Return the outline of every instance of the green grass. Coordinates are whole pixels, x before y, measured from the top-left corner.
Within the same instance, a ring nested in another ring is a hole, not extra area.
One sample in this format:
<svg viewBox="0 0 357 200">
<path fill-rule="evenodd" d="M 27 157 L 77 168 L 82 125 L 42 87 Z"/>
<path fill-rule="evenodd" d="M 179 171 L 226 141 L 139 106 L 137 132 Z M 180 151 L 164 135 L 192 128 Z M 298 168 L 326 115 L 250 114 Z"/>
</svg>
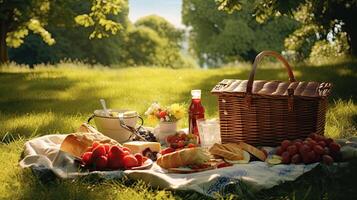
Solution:
<svg viewBox="0 0 357 200">
<path fill-rule="evenodd" d="M 112 69 L 100 67 L 90 67 L 78 63 L 74 64 L 66 63 L 56 66 L 39 66 L 34 70 L 13 66 L 3 66 L 0 70 L 0 136 L 1 140 L 0 149 L 0 199 L 121 199 L 139 199 L 204 198 L 200 195 L 193 193 L 171 192 L 153 189 L 142 183 L 118 180 L 109 181 L 78 180 L 68 181 L 58 180 L 45 184 L 41 182 L 28 170 L 23 170 L 18 167 L 18 162 L 24 142 L 28 139 L 39 135 L 74 132 L 78 126 L 88 118 L 94 110 L 100 108 L 99 98 L 104 98 L 111 108 L 128 108 L 136 110 L 142 115 L 150 104 L 154 101 L 158 101 L 162 104 L 181 103 L 190 103 L 190 89 L 199 88 L 203 90 L 203 101 L 209 117 L 217 117 L 217 111 L 216 98 L 209 93 L 212 87 L 221 80 L 227 78 L 246 79 L 249 73 L 248 67 L 214 69 L 210 70 L 190 69 L 174 70 L 170 69 L 142 67 L 136 68 Z M 330 99 L 330 108 L 327 114 L 326 134 L 335 138 L 356 135 L 357 111 L 356 97 L 357 91 L 357 62 L 350 61 L 316 67 L 310 66 L 297 66 L 294 71 L 298 80 L 305 80 L 328 81 L 334 83 L 333 93 Z M 308 189 L 312 184 L 309 179 L 315 180 L 313 174 L 302 177 L 295 184 L 305 182 L 303 187 L 294 186 L 290 187 L 288 183 L 260 194 L 269 194 L 272 198 L 285 197 L 290 199 L 303 197 L 300 193 L 311 195 Z M 257 71 L 257 79 L 288 79 L 285 70 L 278 68 L 262 68 Z M 241 188 L 231 189 L 236 194 L 249 198 L 249 193 Z M 318 190 L 321 194 L 325 194 L 325 190 L 332 187 L 330 183 L 322 182 L 323 190 Z M 187 118 L 181 120 L 181 127 L 187 126 Z"/>
</svg>

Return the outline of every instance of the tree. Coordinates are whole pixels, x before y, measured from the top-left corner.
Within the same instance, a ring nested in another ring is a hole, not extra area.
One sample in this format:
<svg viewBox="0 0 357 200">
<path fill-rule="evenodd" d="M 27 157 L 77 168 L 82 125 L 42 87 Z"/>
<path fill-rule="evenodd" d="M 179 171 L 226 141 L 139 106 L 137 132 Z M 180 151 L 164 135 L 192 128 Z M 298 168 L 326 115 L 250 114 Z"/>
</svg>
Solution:
<svg viewBox="0 0 357 200">
<path fill-rule="evenodd" d="M 135 26 L 144 26 L 149 28 L 157 32 L 161 38 L 162 37 L 167 38 L 168 40 L 174 44 L 178 45 L 182 42 L 183 36 L 183 31 L 179 29 L 176 28 L 166 20 L 162 17 L 155 15 L 148 15 L 150 16 L 146 16 L 139 19 L 135 22 Z"/>
<path fill-rule="evenodd" d="M 357 0 L 324 0 L 326 1 L 316 0 L 258 0 L 254 8 L 257 21 L 262 22 L 273 16 L 280 15 L 286 15 L 294 18 L 301 22 L 303 25 L 287 38 L 286 45 L 289 48 L 298 50 L 307 46 L 309 50 L 313 47 L 315 42 L 320 41 L 324 41 L 334 39 L 345 41 L 339 37 L 344 36 L 343 32 L 347 33 L 347 37 L 350 48 L 350 53 L 357 56 L 357 27 L 355 23 L 357 16 Z M 246 3 L 244 0 L 217 0 L 219 4 L 219 8 L 233 13 L 236 10 L 243 10 Z"/>
<path fill-rule="evenodd" d="M 106 65 L 122 63 L 124 59 L 123 55 L 125 50 L 124 45 L 124 40 L 128 23 L 128 8 L 126 5 L 118 15 L 112 17 L 113 20 L 121 24 L 122 30 L 115 35 L 105 38 L 100 39 L 96 38 L 90 39 L 87 37 L 94 31 L 85 27 L 79 26 L 73 19 L 80 13 L 86 12 L 90 6 L 90 2 L 83 3 L 83 1 L 66 1 L 66 4 L 61 6 L 62 12 L 51 13 L 47 18 L 48 25 L 46 27 L 47 30 L 52 33 L 52 37 L 56 40 L 56 43 L 50 46 L 45 43 L 38 35 L 31 33 L 25 38 L 23 44 L 17 48 L 9 48 L 9 59 L 16 61 L 14 62 L 32 65 L 40 63 L 50 63 L 54 64 L 66 59 L 83 61 L 84 62 L 93 64 L 98 63 Z"/>
<path fill-rule="evenodd" d="M 164 18 L 154 15 L 150 15 L 141 18 L 136 21 L 132 27 L 129 27 L 127 39 L 125 43 L 127 46 L 127 59 L 129 65 L 153 65 L 165 67 L 178 68 L 185 67 L 192 63 L 187 63 L 185 59 L 180 52 L 181 44 L 183 37 L 183 31 L 176 28 L 166 20 Z"/>
<path fill-rule="evenodd" d="M 201 66 L 206 64 L 210 66 L 220 65 L 222 63 L 232 62 L 238 60 L 253 60 L 257 53 L 263 50 L 268 49 L 279 51 L 283 50 L 283 44 L 284 38 L 296 28 L 297 24 L 296 22 L 287 18 L 273 19 L 269 20 L 266 24 L 262 25 L 258 24 L 251 16 L 254 5 L 251 2 L 246 4 L 249 8 L 242 11 L 230 14 L 218 10 L 215 0 L 183 0 L 183 21 L 187 26 L 191 27 L 190 36 L 190 47 L 195 56 L 199 59 Z"/>
<path fill-rule="evenodd" d="M 64 22 L 63 18 L 66 19 L 68 14 L 74 14 L 72 13 L 67 13 L 66 4 L 74 2 L 80 2 L 80 0 L 60 0 L 56 1 L 44 0 L 2 0 L 0 3 L 0 63 L 7 62 L 8 59 L 7 46 L 18 47 L 23 43 L 23 39 L 29 34 L 29 31 L 40 35 L 44 42 L 52 46 L 55 42 L 50 32 L 49 33 L 45 28 L 48 24 L 48 20 L 50 15 L 58 17 L 53 19 L 57 19 L 61 22 Z M 87 10 L 86 14 L 75 13 L 75 21 L 80 25 L 92 28 L 92 32 L 89 38 L 100 38 L 109 36 L 109 34 L 116 34 L 121 28 L 121 24 L 111 19 L 111 17 L 119 14 L 123 6 L 127 4 L 127 0 L 91 0 L 92 4 Z"/>
</svg>

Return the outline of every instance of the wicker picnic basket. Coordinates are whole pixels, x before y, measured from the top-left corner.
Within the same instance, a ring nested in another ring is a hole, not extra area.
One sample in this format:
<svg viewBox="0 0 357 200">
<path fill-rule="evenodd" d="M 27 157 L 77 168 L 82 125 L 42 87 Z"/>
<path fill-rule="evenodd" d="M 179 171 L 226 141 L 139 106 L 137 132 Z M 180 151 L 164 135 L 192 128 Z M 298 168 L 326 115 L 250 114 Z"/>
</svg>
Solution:
<svg viewBox="0 0 357 200">
<path fill-rule="evenodd" d="M 211 92 L 218 96 L 218 101 L 222 143 L 235 142 L 243 141 L 256 146 L 275 146 L 285 139 L 292 139 L 304 138 L 311 133 L 324 134 L 325 116 L 328 102 L 327 98 L 333 85 L 329 83 L 307 82 L 297 82 L 287 61 L 278 53 L 271 51 L 264 51 L 257 55 L 254 61 L 252 70 L 248 80 L 238 80 L 226 79 L 217 84 Z M 254 80 L 254 78 L 257 66 L 264 56 L 273 56 L 283 63 L 288 73 L 290 82 L 258 80 Z"/>
</svg>

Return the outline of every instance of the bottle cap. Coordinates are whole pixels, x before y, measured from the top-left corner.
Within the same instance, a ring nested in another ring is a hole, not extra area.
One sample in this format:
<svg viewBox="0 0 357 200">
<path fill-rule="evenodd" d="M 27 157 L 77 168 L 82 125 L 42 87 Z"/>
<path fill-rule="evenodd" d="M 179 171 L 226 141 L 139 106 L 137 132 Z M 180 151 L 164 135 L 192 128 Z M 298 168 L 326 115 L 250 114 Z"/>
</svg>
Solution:
<svg viewBox="0 0 357 200">
<path fill-rule="evenodd" d="M 200 99 L 201 97 L 201 90 L 191 90 L 191 94 L 193 99 Z"/>
</svg>

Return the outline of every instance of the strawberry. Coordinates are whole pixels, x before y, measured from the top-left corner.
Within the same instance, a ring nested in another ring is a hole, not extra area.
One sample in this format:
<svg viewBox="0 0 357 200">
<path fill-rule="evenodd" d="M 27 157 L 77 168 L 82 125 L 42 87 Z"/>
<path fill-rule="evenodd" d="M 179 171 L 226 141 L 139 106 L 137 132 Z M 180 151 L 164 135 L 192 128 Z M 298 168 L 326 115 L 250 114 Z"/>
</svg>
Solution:
<svg viewBox="0 0 357 200">
<path fill-rule="evenodd" d="M 173 148 L 169 147 L 160 151 L 161 155 L 163 155 L 174 152 L 176 150 Z"/>
<path fill-rule="evenodd" d="M 92 149 L 94 150 L 99 144 L 100 146 L 100 143 L 96 141 L 95 140 L 92 144 Z"/>
<path fill-rule="evenodd" d="M 177 144 L 178 148 L 183 148 L 185 146 L 185 142 L 182 140 L 180 140 Z"/>
<path fill-rule="evenodd" d="M 109 155 L 113 154 L 114 155 L 118 157 L 123 157 L 124 155 L 124 150 L 118 146 L 115 145 L 111 147 L 108 154 Z"/>
<path fill-rule="evenodd" d="M 144 164 L 148 159 L 148 157 L 144 156 L 143 156 L 142 160 Z"/>
<path fill-rule="evenodd" d="M 123 151 L 127 151 L 127 152 L 131 153 L 131 150 L 129 148 L 125 147 L 122 148 Z"/>
<path fill-rule="evenodd" d="M 139 166 L 138 163 L 139 165 L 138 161 L 135 156 L 131 155 L 126 155 L 126 157 L 125 155 L 123 159 L 124 165 L 124 166 L 126 169 L 130 169 L 130 168 Z"/>
<path fill-rule="evenodd" d="M 143 158 L 142 154 L 138 153 L 137 153 L 134 155 L 138 162 L 138 166 L 141 166 L 143 163 Z"/>
<path fill-rule="evenodd" d="M 103 155 L 99 157 L 94 160 L 95 169 L 98 170 L 103 170 L 107 168 L 107 166 L 108 160 L 106 156 Z"/>
<path fill-rule="evenodd" d="M 193 148 L 197 146 L 196 145 L 192 143 L 190 143 L 186 146 L 189 148 Z"/>
<path fill-rule="evenodd" d="M 105 146 L 103 145 L 98 145 L 93 151 L 92 157 L 95 159 L 100 157 L 101 156 L 105 156 L 106 154 Z"/>
<path fill-rule="evenodd" d="M 107 154 L 108 154 L 110 149 L 110 145 L 108 144 L 104 144 L 105 149 Z"/>
<path fill-rule="evenodd" d="M 119 156 L 110 152 L 108 155 L 108 168 L 113 169 L 111 170 L 116 170 L 124 167 L 124 166 L 123 162 L 122 157 Z"/>
<path fill-rule="evenodd" d="M 85 166 L 88 166 L 92 164 L 92 152 L 85 152 L 81 157 L 82 161 Z"/>
<path fill-rule="evenodd" d="M 225 167 L 232 166 L 232 164 L 226 162 L 222 162 L 218 164 L 217 167 L 217 168 L 221 168 Z"/>
</svg>

